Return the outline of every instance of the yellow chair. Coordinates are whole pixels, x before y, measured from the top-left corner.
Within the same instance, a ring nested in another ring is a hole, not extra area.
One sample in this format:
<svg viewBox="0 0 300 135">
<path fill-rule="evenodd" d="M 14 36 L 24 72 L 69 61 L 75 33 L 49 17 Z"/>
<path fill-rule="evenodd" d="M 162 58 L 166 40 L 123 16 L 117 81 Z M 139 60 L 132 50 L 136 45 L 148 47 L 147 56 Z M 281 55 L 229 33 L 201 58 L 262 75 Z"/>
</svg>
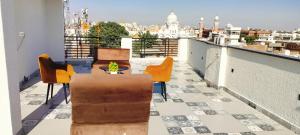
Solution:
<svg viewBox="0 0 300 135">
<path fill-rule="evenodd" d="M 67 92 L 66 90 L 69 85 L 70 80 L 72 76 L 76 73 L 71 65 L 67 64 L 60 64 L 53 62 L 51 58 L 46 54 L 41 54 L 38 58 L 39 67 L 40 71 L 41 79 L 44 83 L 48 83 L 47 94 L 46 100 L 46 104 L 48 103 L 48 99 L 50 87 L 51 87 L 51 99 L 53 96 L 53 89 L 54 83 L 58 83 L 63 84 L 64 92 L 66 103 L 68 103 L 67 98 Z"/>
<path fill-rule="evenodd" d="M 147 66 L 146 70 L 143 72 L 146 74 L 148 74 L 152 76 L 152 79 L 153 81 L 161 84 L 161 89 L 162 89 L 161 93 L 165 100 L 166 101 L 167 101 L 166 86 L 166 82 L 170 81 L 171 77 L 172 70 L 173 64 L 173 58 L 171 57 L 167 57 L 162 64 L 158 65 L 151 65 Z"/>
</svg>

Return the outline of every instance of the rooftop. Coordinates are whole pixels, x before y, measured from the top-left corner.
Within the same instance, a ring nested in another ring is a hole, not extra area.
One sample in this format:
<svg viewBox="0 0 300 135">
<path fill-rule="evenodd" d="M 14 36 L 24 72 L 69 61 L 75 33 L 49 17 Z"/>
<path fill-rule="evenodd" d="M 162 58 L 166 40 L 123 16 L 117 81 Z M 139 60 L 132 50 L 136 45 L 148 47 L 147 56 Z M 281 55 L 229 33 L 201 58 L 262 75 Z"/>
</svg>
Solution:
<svg viewBox="0 0 300 135">
<path fill-rule="evenodd" d="M 142 73 L 146 65 L 161 63 L 164 56 L 173 56 L 176 60 L 173 70 L 172 79 L 167 84 L 168 101 L 166 103 L 159 94 L 153 93 L 151 105 L 151 115 L 149 123 L 149 135 L 156 135 L 180 134 L 233 135 L 291 135 L 295 133 L 300 134 L 300 58 L 282 55 L 234 46 L 232 43 L 238 43 L 237 32 L 230 44 L 219 45 L 202 39 L 188 38 L 180 38 L 172 39 L 168 38 L 148 39 L 133 39 L 129 37 L 116 38 L 112 44 L 102 43 L 101 37 L 89 37 L 71 37 L 66 36 L 64 30 L 64 6 L 61 0 L 31 0 L 26 1 L 8 0 L 2 0 L 0 6 L 0 73 L 1 77 L 0 86 L 0 129 L 1 135 L 19 135 L 27 134 L 44 135 L 51 134 L 66 135 L 70 134 L 72 102 L 65 105 L 62 85 L 54 85 L 55 95 L 50 101 L 48 105 L 44 104 L 47 91 L 47 84 L 41 82 L 38 74 L 32 74 L 40 71 L 37 59 L 41 54 L 46 53 L 56 62 L 69 62 L 75 66 L 75 70 L 79 73 L 89 73 L 91 62 L 86 59 L 96 58 L 95 46 L 104 47 L 118 47 L 125 48 L 129 53 L 134 74 Z M 144 77 L 148 79 L 147 98 L 150 103 L 152 86 L 150 78 Z M 294 35 L 288 34 L 279 34 L 278 40 L 291 40 Z M 202 37 L 209 37 L 212 30 L 205 28 Z M 131 111 L 131 104 L 122 104 L 129 107 L 127 114 L 137 113 L 141 110 Z M 120 111 L 115 111 L 114 116 L 122 116 Z M 85 91 L 96 99 L 98 95 Z M 140 85 L 140 90 L 147 86 Z M 135 87 L 128 86 L 128 91 Z M 216 20 L 215 27 L 220 24 Z M 109 88 L 116 89 L 112 84 Z M 77 62 L 69 59 L 79 59 Z M 88 115 L 84 118 L 94 118 Z M 224 32 L 224 28 L 217 31 Z M 150 109 L 148 103 L 145 108 Z M 134 84 L 140 82 L 133 80 Z M 88 87 L 84 85 L 81 90 Z M 20 87 L 24 88 L 20 93 Z M 79 32 L 74 29 L 73 33 Z M 284 52 L 292 54 L 295 52 Z M 115 79 L 110 76 L 111 80 Z M 148 110 L 143 113 L 147 114 Z"/>
<path fill-rule="evenodd" d="M 291 135 L 294 133 L 258 111 L 252 108 L 243 102 L 224 91 L 213 88 L 207 86 L 206 82 L 195 72 L 189 64 L 176 60 L 172 76 L 172 80 L 167 84 L 168 100 L 166 103 L 159 93 L 153 93 L 149 125 L 149 135 L 159 135 L 180 134 L 197 135 L 195 134 L 215 135 L 219 134 L 230 135 L 264 135 L 268 134 L 273 135 Z M 25 132 L 31 135 L 37 135 L 70 134 L 71 116 L 71 101 L 68 105 L 64 101 L 63 90 L 61 85 L 54 85 L 54 98 L 51 99 L 48 105 L 44 104 L 46 95 L 45 90 L 47 86 L 39 80 L 39 76 L 36 76 L 27 83 L 28 88 L 20 92 L 21 100 L 21 105 L 23 124 L 23 128 Z M 135 58 L 131 60 L 133 74 L 138 74 L 142 73 L 146 66 L 150 64 L 158 64 L 162 62 L 163 58 L 147 58 L 145 59 Z M 73 63 L 77 72 L 82 73 L 90 73 L 90 62 Z"/>
</svg>

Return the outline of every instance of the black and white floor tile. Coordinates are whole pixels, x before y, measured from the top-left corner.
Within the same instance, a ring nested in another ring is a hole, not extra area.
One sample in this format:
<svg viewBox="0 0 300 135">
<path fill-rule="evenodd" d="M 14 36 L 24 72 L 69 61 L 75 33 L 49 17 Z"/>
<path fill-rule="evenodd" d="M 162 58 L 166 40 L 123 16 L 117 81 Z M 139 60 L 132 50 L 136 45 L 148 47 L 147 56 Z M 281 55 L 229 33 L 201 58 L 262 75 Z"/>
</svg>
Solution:
<svg viewBox="0 0 300 135">
<path fill-rule="evenodd" d="M 153 93 L 150 111 L 149 135 L 158 135 L 151 132 L 155 130 L 160 130 L 162 134 L 160 135 L 195 135 L 199 134 L 216 135 L 259 135 L 259 133 L 282 131 L 289 133 L 292 133 L 288 130 L 280 126 L 275 122 L 270 123 L 267 117 L 249 107 L 233 97 L 208 87 L 201 77 L 196 74 L 188 64 L 176 61 L 174 65 L 171 82 L 167 82 L 167 101 L 165 101 L 159 93 Z M 45 126 L 39 126 L 41 121 L 54 120 L 61 122 L 61 120 L 71 121 L 71 103 L 65 104 L 61 85 L 55 85 L 54 89 L 55 93 L 54 97 L 50 100 L 48 105 L 43 104 L 45 103 L 47 85 L 39 81 L 21 92 L 20 93 L 22 110 L 23 124 L 23 128 L 26 133 L 29 133 L 33 130 L 40 128 L 45 128 Z M 240 130 L 238 126 L 234 131 L 229 130 L 219 131 L 211 125 L 219 125 L 217 117 L 231 117 L 232 121 L 228 121 L 228 126 L 233 121 L 239 123 L 239 127 L 246 127 Z M 131 62 L 133 74 L 142 73 L 147 65 L 154 64 L 158 64 L 163 60 L 152 60 L 136 59 Z M 90 63 L 82 63 L 80 64 L 75 64 L 75 70 L 80 73 L 90 73 Z M 243 113 L 240 112 L 241 108 L 247 108 Z M 204 122 L 206 117 L 212 120 Z M 69 130 L 65 129 L 57 128 L 56 130 Z M 172 109 L 163 109 L 166 107 L 171 108 Z M 228 112 L 228 107 L 232 110 Z M 159 127 L 155 127 L 158 125 L 163 125 Z M 153 118 L 157 121 L 152 121 Z M 236 111 L 238 113 L 231 113 Z M 258 113 L 260 117 L 257 116 Z M 207 122 L 212 122 L 212 124 Z"/>
</svg>

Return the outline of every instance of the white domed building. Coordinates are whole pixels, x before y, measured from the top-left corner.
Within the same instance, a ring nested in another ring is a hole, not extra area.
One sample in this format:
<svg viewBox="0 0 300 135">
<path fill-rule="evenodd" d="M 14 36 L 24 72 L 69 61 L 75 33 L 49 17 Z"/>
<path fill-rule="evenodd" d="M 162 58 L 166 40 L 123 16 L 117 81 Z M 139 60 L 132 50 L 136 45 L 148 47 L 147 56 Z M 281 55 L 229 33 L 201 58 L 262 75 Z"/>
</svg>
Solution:
<svg viewBox="0 0 300 135">
<path fill-rule="evenodd" d="M 180 27 L 178 19 L 174 12 L 172 12 L 168 15 L 167 20 L 167 22 L 161 27 L 158 33 L 158 37 L 161 38 L 168 38 L 191 37 L 196 37 L 195 31 L 194 28 L 193 28 L 189 26 Z"/>
<path fill-rule="evenodd" d="M 167 21 L 165 25 L 161 27 L 161 28 L 158 35 L 160 39 L 161 38 L 178 38 L 179 36 L 179 24 L 177 16 L 173 13 L 175 12 L 171 12 L 169 16 L 167 17 Z"/>
</svg>

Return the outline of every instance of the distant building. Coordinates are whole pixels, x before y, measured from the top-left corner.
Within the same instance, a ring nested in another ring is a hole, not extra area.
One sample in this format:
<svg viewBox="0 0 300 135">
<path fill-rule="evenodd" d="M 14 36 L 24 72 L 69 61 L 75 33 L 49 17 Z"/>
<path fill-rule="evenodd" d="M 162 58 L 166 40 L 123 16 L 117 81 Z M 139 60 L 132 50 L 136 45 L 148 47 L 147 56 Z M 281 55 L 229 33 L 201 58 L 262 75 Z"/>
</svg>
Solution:
<svg viewBox="0 0 300 135">
<path fill-rule="evenodd" d="M 179 36 L 179 24 L 177 16 L 173 13 L 175 12 L 171 12 L 169 16 L 167 17 L 167 21 L 165 25 L 161 27 L 161 28 L 158 35 L 159 35 L 160 38 L 178 38 Z"/>
<path fill-rule="evenodd" d="M 204 27 L 204 18 L 202 17 L 200 18 L 199 29 L 199 34 L 197 36 L 198 38 L 202 38 L 203 37 Z"/>
<path fill-rule="evenodd" d="M 191 26 L 180 27 L 180 25 L 177 17 L 174 12 L 172 12 L 168 15 L 167 20 L 167 22 L 161 27 L 158 33 L 159 38 L 171 38 L 188 37 L 196 37 L 196 32 L 195 28 L 189 27 Z"/>
<path fill-rule="evenodd" d="M 128 32 L 130 36 L 132 36 L 138 34 L 140 32 L 142 32 L 142 28 L 135 22 L 131 23 L 119 23 L 121 26 L 125 27 L 125 28 Z"/>
<path fill-rule="evenodd" d="M 241 27 L 234 27 L 233 25 L 229 24 L 225 27 L 225 31 L 226 37 L 225 44 L 232 45 L 240 45 L 239 40 L 240 39 Z"/>
<path fill-rule="evenodd" d="M 214 32 L 218 33 L 219 31 L 219 17 L 217 16 L 216 15 L 214 19 L 214 23 L 213 27 L 212 32 Z"/>
<path fill-rule="evenodd" d="M 273 35 L 275 40 L 288 41 L 294 40 L 293 35 L 293 33 L 292 32 L 280 31 L 275 31 L 271 34 Z"/>
<path fill-rule="evenodd" d="M 213 41 L 215 44 L 224 45 L 231 45 L 238 46 L 243 44 L 239 42 L 241 30 L 241 27 L 234 27 L 233 25 L 229 24 L 228 23 L 224 30 L 224 32 L 211 32 L 211 34 Z"/>
</svg>

